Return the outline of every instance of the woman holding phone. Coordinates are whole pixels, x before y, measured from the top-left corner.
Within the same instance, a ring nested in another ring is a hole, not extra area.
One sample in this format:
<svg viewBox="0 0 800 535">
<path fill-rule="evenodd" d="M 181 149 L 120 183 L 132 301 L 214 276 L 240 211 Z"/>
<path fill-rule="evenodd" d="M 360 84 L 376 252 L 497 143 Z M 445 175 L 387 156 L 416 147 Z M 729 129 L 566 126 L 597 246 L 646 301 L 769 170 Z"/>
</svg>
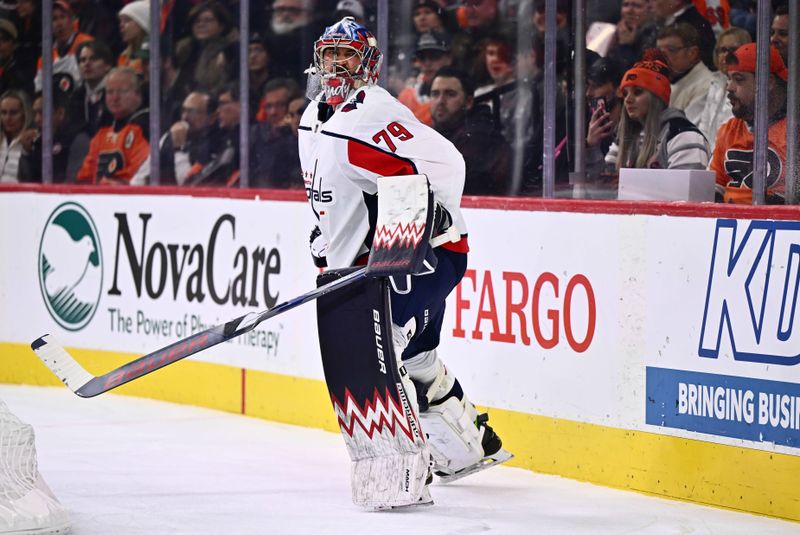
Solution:
<svg viewBox="0 0 800 535">
<path fill-rule="evenodd" d="M 623 77 L 620 87 L 623 106 L 615 140 L 604 159 L 588 157 L 587 173 L 590 178 L 596 178 L 606 170 L 616 174 L 622 168 L 705 169 L 710 159 L 710 151 L 707 141 L 698 128 L 687 119 L 683 112 L 668 106 L 671 92 L 667 62 L 656 49 L 649 49 L 642 60 L 636 63 Z M 604 124 L 607 112 L 602 105 L 595 109 L 590 123 Z"/>
</svg>

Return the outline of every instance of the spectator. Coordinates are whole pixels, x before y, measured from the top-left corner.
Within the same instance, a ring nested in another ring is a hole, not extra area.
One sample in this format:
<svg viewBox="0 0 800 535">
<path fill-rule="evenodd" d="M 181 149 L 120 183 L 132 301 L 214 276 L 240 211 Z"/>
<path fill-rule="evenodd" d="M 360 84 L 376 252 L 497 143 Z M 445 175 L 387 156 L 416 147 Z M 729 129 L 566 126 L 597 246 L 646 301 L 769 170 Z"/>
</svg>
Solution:
<svg viewBox="0 0 800 535">
<path fill-rule="evenodd" d="M 586 97 L 591 115 L 589 120 L 586 140 L 587 152 L 586 158 L 589 166 L 602 164 L 611 146 L 617 131 L 622 111 L 622 102 L 618 96 L 619 88 L 623 73 L 621 66 L 611 57 L 597 59 L 589 68 L 586 77 Z M 575 197 L 594 196 L 593 191 L 586 191 L 579 187 L 579 191 L 572 190 Z M 595 192 L 603 189 L 605 184 L 596 182 L 590 185 Z"/>
<path fill-rule="evenodd" d="M 78 171 L 88 151 L 90 138 L 81 128 L 80 122 L 71 120 L 68 96 L 55 89 L 53 103 L 52 183 L 74 183 Z M 20 182 L 42 182 L 42 142 L 41 133 L 43 121 L 43 99 L 40 93 L 33 102 L 34 128 L 26 130 L 22 137 L 23 153 L 20 163 L 19 178 Z"/>
<path fill-rule="evenodd" d="M 771 24 L 770 41 L 771 45 L 777 49 L 785 64 L 788 60 L 789 32 L 789 17 L 787 4 L 780 4 L 776 7 L 774 16 Z"/>
<path fill-rule="evenodd" d="M 42 30 L 41 12 L 39 8 L 40 1 L 32 0 L 17 0 L 17 18 L 16 25 L 18 32 L 17 45 L 15 56 L 18 65 L 23 71 L 23 79 L 32 81 L 36 74 L 37 59 L 41 56 Z"/>
<path fill-rule="evenodd" d="M 279 76 L 293 78 L 299 82 L 304 81 L 304 72 L 311 62 L 314 51 L 313 45 L 323 30 L 323 25 L 315 19 L 316 0 L 273 0 L 271 9 L 270 26 L 267 32 L 267 41 L 269 49 L 273 51 L 281 51 L 280 55 L 273 58 L 273 72 Z"/>
<path fill-rule="evenodd" d="M 76 56 L 77 47 L 84 42 L 93 40 L 93 36 L 75 31 L 76 23 L 74 15 L 69 3 L 65 0 L 55 0 L 52 7 L 53 19 L 52 25 L 54 44 L 52 52 L 53 60 L 53 79 L 61 91 L 70 94 L 82 83 Z M 35 79 L 35 88 L 37 92 L 41 91 L 42 83 L 41 76 L 42 60 L 40 56 L 37 66 L 37 73 Z"/>
<path fill-rule="evenodd" d="M 419 74 L 413 84 L 405 87 L 398 96 L 398 100 L 409 108 L 420 121 L 430 126 L 432 123 L 429 98 L 431 85 L 434 74 L 443 67 L 448 66 L 452 63 L 452 57 L 446 35 L 430 32 L 420 35 L 418 40 L 414 58 L 419 70 Z"/>
<path fill-rule="evenodd" d="M 687 23 L 697 31 L 699 39 L 698 44 L 701 60 L 710 69 L 714 70 L 713 55 L 716 39 L 714 32 L 706 18 L 700 14 L 690 0 L 651 0 L 651 7 L 663 26 L 667 26 L 679 23 Z"/>
<path fill-rule="evenodd" d="M 462 30 L 454 34 L 451 43 L 451 51 L 453 55 L 453 65 L 468 73 L 479 87 L 491 81 L 486 71 L 482 49 L 484 39 L 491 35 L 511 36 L 515 30 L 502 20 L 498 6 L 498 0 L 462 0 L 462 6 L 457 14 Z"/>
<path fill-rule="evenodd" d="M 248 49 L 249 91 L 249 100 L 250 122 L 254 121 L 257 113 L 262 104 L 261 100 L 263 96 L 266 83 L 270 80 L 270 53 L 262 35 L 258 33 L 251 33 Z"/>
<path fill-rule="evenodd" d="M 363 25 L 365 22 L 365 11 L 362 2 L 358 0 L 341 0 L 336 4 L 336 8 L 334 13 L 333 20 L 340 20 L 344 17 L 349 16 L 354 18 L 358 23 Z"/>
<path fill-rule="evenodd" d="M 664 28 L 658 33 L 657 46 L 667 59 L 672 81 L 670 106 L 684 112 L 689 121 L 696 125 L 699 121 L 705 105 L 710 85 L 713 79 L 713 74 L 700 59 L 699 36 L 693 27 L 685 23 L 680 23 Z"/>
<path fill-rule="evenodd" d="M 10 21 L 6 19 L 0 19 L 0 95 L 11 89 L 20 89 L 29 94 L 33 91 L 32 79 L 26 76 L 26 72 L 20 68 L 16 59 L 15 54 L 17 47 L 18 32 L 16 26 Z"/>
<path fill-rule="evenodd" d="M 149 0 L 137 0 L 124 6 L 119 13 L 119 31 L 125 48 L 119 56 L 117 64 L 121 66 L 128 66 L 132 68 L 141 76 L 145 76 L 145 66 L 149 61 L 149 48 L 150 9 Z"/>
<path fill-rule="evenodd" d="M 141 79 L 131 67 L 116 67 L 109 72 L 106 82 L 106 104 L 113 119 L 112 124 L 100 128 L 91 141 L 88 155 L 77 175 L 77 182 L 92 184 L 133 184 L 132 179 L 149 155 L 149 128 L 148 109 L 142 109 L 143 100 Z"/>
<path fill-rule="evenodd" d="M 701 114 L 697 125 L 708 141 L 713 151 L 718 128 L 733 116 L 730 103 L 727 97 L 727 64 L 725 59 L 729 53 L 733 52 L 740 46 L 752 42 L 750 34 L 742 28 L 730 27 L 718 36 L 715 52 L 715 62 L 719 72 L 712 73 L 714 77 L 709 88 L 705 106 Z"/>
<path fill-rule="evenodd" d="M 298 133 L 300 118 L 308 102 L 304 96 L 296 95 L 289 101 L 287 111 L 280 124 L 271 129 L 269 139 L 262 145 L 254 145 L 250 155 L 254 156 L 251 177 L 251 187 L 291 189 L 303 187 L 304 183 L 300 179 L 302 175 L 300 165 L 298 143 Z"/>
<path fill-rule="evenodd" d="M 207 161 L 195 163 L 190 170 L 184 185 L 195 186 L 233 186 L 239 181 L 239 130 L 241 106 L 238 85 L 234 83 L 228 83 L 219 93 L 217 97 L 217 120 L 216 127 L 218 135 L 213 139 Z"/>
<path fill-rule="evenodd" d="M 520 51 L 515 58 L 511 56 L 512 47 L 509 40 L 500 35 L 494 35 L 486 42 L 484 60 L 495 84 L 475 92 L 475 103 L 489 103 L 495 121 L 499 124 L 503 135 L 512 147 L 514 155 L 511 174 L 512 178 L 511 194 L 538 195 L 541 191 L 543 167 L 543 126 L 544 104 L 543 43 L 535 33 L 531 38 L 532 42 L 527 51 Z M 561 144 L 566 135 L 566 118 L 565 95 L 560 89 L 556 96 L 556 133 L 557 143 Z M 566 179 L 568 174 L 566 157 L 559 158 L 560 151 L 556 156 L 556 177 Z"/>
<path fill-rule="evenodd" d="M 22 134 L 31 123 L 31 106 L 27 95 L 22 90 L 9 90 L 0 97 L 0 135 L 2 139 L 0 143 L 0 183 L 15 183 L 19 181 L 19 165 L 23 150 L 22 143 Z"/>
<path fill-rule="evenodd" d="M 282 124 L 283 119 L 287 111 L 289 101 L 300 93 L 299 87 L 293 79 L 289 78 L 280 78 L 271 80 L 265 85 L 264 92 L 259 110 L 256 118 L 258 123 L 266 123 L 268 128 Z"/>
<path fill-rule="evenodd" d="M 78 31 L 90 35 L 106 44 L 112 51 L 114 56 L 118 56 L 124 46 L 119 30 L 118 14 L 125 4 L 132 0 L 68 0 L 78 24 Z"/>
<path fill-rule="evenodd" d="M 439 4 L 432 0 L 418 0 L 415 4 L 413 15 L 413 22 L 415 31 L 418 35 L 430 32 L 446 33 L 442 8 Z"/>
<path fill-rule="evenodd" d="M 603 22 L 595 22 L 588 29 L 586 38 L 587 48 L 596 52 L 603 57 L 614 57 L 625 69 L 630 68 L 639 57 L 643 48 L 642 43 L 643 34 L 641 30 L 647 21 L 647 0 L 622 0 L 619 13 L 619 21 L 615 24 Z"/>
<path fill-rule="evenodd" d="M 455 145 L 464 158 L 466 167 L 466 173 L 464 195 L 509 195 L 511 187 L 510 180 L 511 150 L 487 106 L 483 105 L 474 105 L 472 83 L 464 72 L 453 68 L 444 67 L 433 76 L 431 92 L 431 112 L 434 128 Z"/>
<path fill-rule="evenodd" d="M 556 38 L 560 48 L 566 50 L 572 50 L 572 41 L 571 12 L 572 8 L 570 0 L 556 0 L 556 24 L 557 34 Z M 537 32 L 543 41 L 545 33 L 545 8 L 546 0 L 534 0 L 535 7 L 532 18 L 533 27 L 535 32 Z"/>
<path fill-rule="evenodd" d="M 491 83 L 476 89 L 475 95 L 480 96 L 507 84 L 515 78 L 515 69 L 513 63 L 513 51 L 510 41 L 501 35 L 494 35 L 487 38 L 484 43 L 483 51 L 483 55 L 485 63 L 485 70 L 489 75 Z"/>
<path fill-rule="evenodd" d="M 220 67 L 226 64 L 226 50 L 234 46 L 234 41 L 229 35 L 232 28 L 232 18 L 227 9 L 220 3 L 212 0 L 203 2 L 193 7 L 189 13 L 189 21 L 192 34 L 176 43 L 175 58 L 175 65 L 177 76 L 171 91 L 175 103 L 181 102 L 191 91 L 199 89 L 214 94 L 227 84 L 230 78 L 230 70 Z"/>
<path fill-rule="evenodd" d="M 755 39 L 757 18 L 755 13 L 756 5 L 755 0 L 729 0 L 730 10 L 730 20 L 732 25 L 736 27 L 740 27 L 748 31 L 751 35 L 751 39 Z"/>
<path fill-rule="evenodd" d="M 731 203 L 751 204 L 753 181 L 753 139 L 752 130 L 754 121 L 756 86 L 755 78 L 756 62 L 756 43 L 750 43 L 741 46 L 726 57 L 728 82 L 727 88 L 733 117 L 721 126 L 717 134 L 716 144 L 709 168 L 716 172 L 718 200 Z M 768 96 L 768 173 L 765 179 L 767 190 L 766 199 L 768 204 L 783 204 L 785 200 L 786 124 L 786 106 L 788 71 L 777 49 L 770 46 L 770 70 Z"/>
<path fill-rule="evenodd" d="M 196 172 L 209 162 L 218 136 L 216 128 L 216 101 L 208 92 L 196 91 L 189 94 L 182 104 L 180 120 L 175 122 L 159 141 L 160 159 L 160 185 L 183 185 L 194 168 Z M 150 159 L 141 167 L 133 181 L 137 183 L 150 182 Z"/>
<path fill-rule="evenodd" d="M 80 45 L 77 51 L 80 73 L 85 82 L 70 97 L 70 119 L 79 122 L 83 130 L 92 138 L 100 128 L 109 124 L 112 120 L 111 114 L 107 108 L 105 98 L 106 78 L 113 65 L 112 53 L 108 47 L 100 41 L 89 41 Z"/>
<path fill-rule="evenodd" d="M 295 82 L 289 78 L 280 78 L 268 82 L 265 88 L 263 113 L 260 121 L 255 124 L 251 131 L 251 163 L 252 187 L 287 187 L 295 181 L 297 175 L 285 176 L 280 174 L 285 170 L 281 166 L 283 155 L 288 149 L 288 154 L 296 154 L 296 148 L 286 147 L 292 143 L 296 143 L 297 139 L 292 133 L 290 128 L 286 123 L 286 117 L 290 101 L 301 96 L 299 89 Z"/>
<path fill-rule="evenodd" d="M 605 158 L 605 165 L 618 172 L 622 168 L 703 169 L 708 163 L 710 153 L 707 142 L 698 129 L 688 121 L 682 111 L 667 107 L 670 100 L 669 69 L 665 61 L 660 58 L 658 51 L 647 50 L 643 61 L 636 63 L 633 68 L 626 72 L 621 83 L 624 104 L 617 135 L 617 140 L 611 147 Z M 603 164 L 595 161 L 586 167 L 590 178 L 596 178 L 602 171 Z"/>
<path fill-rule="evenodd" d="M 706 18 L 718 39 L 718 37 L 721 32 L 730 27 L 730 7 L 729 0 L 693 0 L 693 3 L 698 12 Z"/>
</svg>

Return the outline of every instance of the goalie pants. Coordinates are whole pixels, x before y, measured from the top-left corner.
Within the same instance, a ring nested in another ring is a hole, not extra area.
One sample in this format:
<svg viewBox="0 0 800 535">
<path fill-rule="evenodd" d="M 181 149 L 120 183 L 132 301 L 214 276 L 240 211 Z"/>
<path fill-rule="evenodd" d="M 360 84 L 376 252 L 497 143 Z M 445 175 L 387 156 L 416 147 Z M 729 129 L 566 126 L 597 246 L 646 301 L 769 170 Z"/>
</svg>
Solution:
<svg viewBox="0 0 800 535">
<path fill-rule="evenodd" d="M 439 345 L 445 307 L 446 298 L 461 280 L 465 272 L 467 264 L 467 254 L 450 251 L 440 246 L 434 250 L 439 263 L 433 274 L 412 277 L 411 291 L 403 295 L 392 291 L 391 299 L 392 322 L 401 326 L 407 324 L 412 318 L 416 320 L 416 332 L 403 352 L 402 359 L 406 360 L 423 352 L 433 350 Z"/>
</svg>

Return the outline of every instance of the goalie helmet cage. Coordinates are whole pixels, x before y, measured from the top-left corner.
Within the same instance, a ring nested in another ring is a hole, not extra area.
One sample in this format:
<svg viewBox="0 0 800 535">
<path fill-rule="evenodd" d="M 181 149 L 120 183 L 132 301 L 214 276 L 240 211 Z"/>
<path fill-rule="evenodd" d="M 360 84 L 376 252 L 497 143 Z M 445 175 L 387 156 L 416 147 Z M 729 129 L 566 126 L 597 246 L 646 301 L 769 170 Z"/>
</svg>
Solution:
<svg viewBox="0 0 800 535">
<path fill-rule="evenodd" d="M 38 470 L 34 432 L 32 426 L 19 420 L 8 408 L 4 402 L 0 399 L 0 534 L 31 535 L 57 534 L 61 535 L 69 533 L 71 525 L 66 511 L 47 486 Z"/>
</svg>

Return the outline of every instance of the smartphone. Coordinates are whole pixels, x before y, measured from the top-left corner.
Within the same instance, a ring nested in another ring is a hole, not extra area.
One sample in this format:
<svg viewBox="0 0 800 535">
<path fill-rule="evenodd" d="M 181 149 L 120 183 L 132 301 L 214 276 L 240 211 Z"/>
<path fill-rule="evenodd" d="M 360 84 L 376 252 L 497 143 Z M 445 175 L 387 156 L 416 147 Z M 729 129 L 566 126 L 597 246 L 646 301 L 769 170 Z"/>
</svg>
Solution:
<svg viewBox="0 0 800 535">
<path fill-rule="evenodd" d="M 599 109 L 603 111 L 607 110 L 607 99 L 603 95 L 599 97 L 595 97 L 591 98 L 589 102 L 592 113 Z"/>
</svg>

